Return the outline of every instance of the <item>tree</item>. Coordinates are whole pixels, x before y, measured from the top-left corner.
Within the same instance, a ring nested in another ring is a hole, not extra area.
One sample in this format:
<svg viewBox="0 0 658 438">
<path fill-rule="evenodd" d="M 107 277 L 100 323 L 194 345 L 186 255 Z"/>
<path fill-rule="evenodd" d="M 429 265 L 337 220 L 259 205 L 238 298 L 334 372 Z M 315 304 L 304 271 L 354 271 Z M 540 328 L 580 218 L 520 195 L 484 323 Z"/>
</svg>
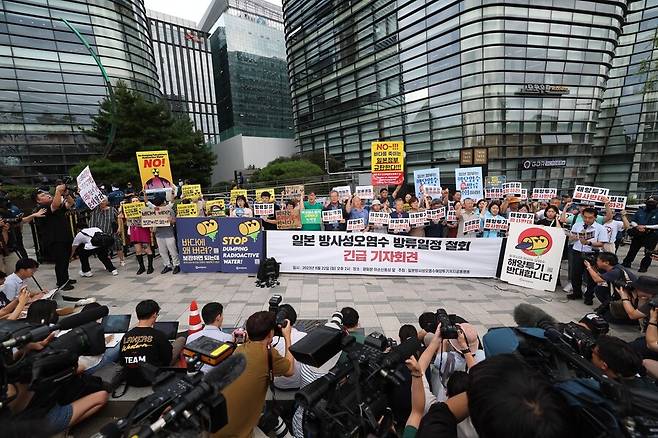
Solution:
<svg viewBox="0 0 658 438">
<path fill-rule="evenodd" d="M 130 165 L 137 171 L 136 151 L 168 149 L 171 168 L 174 178 L 192 179 L 205 186 L 209 185 L 212 168 L 216 162 L 216 155 L 206 146 L 202 133 L 195 128 L 191 120 L 186 116 L 177 116 L 171 113 L 166 103 L 162 100 L 155 102 L 148 101 L 138 92 L 129 89 L 121 80 L 114 88 L 114 102 L 117 111 L 113 114 L 111 101 L 106 97 L 101 103 L 98 114 L 92 118 L 92 129 L 86 132 L 103 143 L 107 140 L 112 123 L 116 128 L 116 135 L 112 147 L 107 157 L 112 162 Z M 81 170 L 86 165 L 92 163 L 102 169 L 107 167 L 106 162 L 97 163 L 91 162 L 81 163 Z M 91 172 L 97 178 L 93 167 Z"/>
<path fill-rule="evenodd" d="M 291 179 L 296 179 L 314 176 L 323 175 L 324 171 L 321 167 L 306 160 L 284 158 L 280 158 L 271 162 L 266 166 L 253 174 L 251 178 L 251 182 L 268 182 L 281 181 Z"/>
</svg>

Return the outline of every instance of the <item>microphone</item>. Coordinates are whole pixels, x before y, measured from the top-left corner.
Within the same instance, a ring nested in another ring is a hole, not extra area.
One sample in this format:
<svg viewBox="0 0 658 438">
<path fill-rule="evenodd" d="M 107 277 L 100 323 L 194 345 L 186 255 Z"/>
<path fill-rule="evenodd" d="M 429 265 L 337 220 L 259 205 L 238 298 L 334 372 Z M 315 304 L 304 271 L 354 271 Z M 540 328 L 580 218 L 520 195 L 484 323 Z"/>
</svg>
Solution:
<svg viewBox="0 0 658 438">
<path fill-rule="evenodd" d="M 243 372 L 246 367 L 246 360 L 243 354 L 234 354 L 206 374 L 200 384 L 189 392 L 181 396 L 180 401 L 156 421 L 149 426 L 143 428 L 138 435 L 141 438 L 147 437 L 156 434 L 165 427 L 176 419 L 178 415 L 187 411 L 189 407 L 194 407 L 209 395 L 220 391 L 237 379 Z"/>
<path fill-rule="evenodd" d="M 108 306 L 100 306 L 68 317 L 61 320 L 58 324 L 48 325 L 44 325 L 31 329 L 23 335 L 11 338 L 1 344 L 2 348 L 11 348 L 15 346 L 19 346 L 34 341 L 39 341 L 44 339 L 52 332 L 56 330 L 66 330 L 74 328 L 87 323 L 95 321 L 107 315 L 109 312 Z"/>
<path fill-rule="evenodd" d="M 513 319 L 519 327 L 535 327 L 543 329 L 547 338 L 554 340 L 559 339 L 561 335 L 559 331 L 555 327 L 559 322 L 541 309 L 533 305 L 523 303 L 515 306 L 513 313 Z"/>
<path fill-rule="evenodd" d="M 413 337 L 407 339 L 394 348 L 386 355 L 384 357 L 382 361 L 382 368 L 390 368 L 402 363 L 411 356 L 418 351 L 420 347 L 420 343 L 418 339 Z"/>
</svg>

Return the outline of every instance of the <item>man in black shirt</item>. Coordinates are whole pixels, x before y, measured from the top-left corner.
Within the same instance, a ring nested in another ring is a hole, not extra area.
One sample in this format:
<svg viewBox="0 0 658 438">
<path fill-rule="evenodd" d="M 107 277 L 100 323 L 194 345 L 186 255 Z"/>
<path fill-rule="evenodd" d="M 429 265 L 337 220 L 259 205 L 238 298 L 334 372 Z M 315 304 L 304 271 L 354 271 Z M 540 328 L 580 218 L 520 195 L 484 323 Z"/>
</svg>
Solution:
<svg viewBox="0 0 658 438">
<path fill-rule="evenodd" d="M 589 274 L 593 281 L 593 292 L 599 300 L 603 306 L 607 306 L 612 298 L 617 298 L 614 290 L 615 284 L 627 284 L 636 281 L 637 277 L 620 264 L 617 257 L 614 253 L 606 252 L 601 252 L 596 256 L 595 267 L 585 259 L 584 264 Z"/>
<path fill-rule="evenodd" d="M 61 184 L 56 187 L 54 196 L 45 190 L 37 189 L 33 194 L 33 199 L 38 205 L 37 209 L 46 209 L 45 215 L 36 219 L 36 224 L 41 245 L 54 260 L 57 285 L 60 289 L 65 291 L 73 289 L 73 280 L 69 280 L 68 268 L 71 255 L 71 245 L 73 240 L 72 227 L 66 211 L 73 206 L 75 201 L 71 196 L 65 184 Z"/>
<path fill-rule="evenodd" d="M 173 355 L 173 348 L 167 339 L 164 333 L 153 328 L 160 310 L 158 303 L 150 299 L 139 302 L 135 309 L 138 320 L 137 326 L 127 332 L 122 339 L 120 345 L 120 362 L 127 370 L 126 376 L 129 385 L 136 386 L 149 386 L 151 382 L 142 371 L 142 364 L 148 364 L 158 367 L 169 366 L 179 358 Z"/>
<path fill-rule="evenodd" d="M 642 361 L 642 357 L 635 351 L 631 345 L 618 338 L 606 335 L 602 335 L 597 338 L 595 347 L 593 348 L 591 362 L 605 374 L 609 378 L 630 387 L 640 388 L 655 389 L 655 386 L 649 381 L 637 376 L 643 368 Z"/>
<path fill-rule="evenodd" d="M 276 212 L 282 208 L 275 202 L 274 196 L 267 191 L 261 192 L 261 203 L 266 204 L 273 203 L 274 207 L 274 213 L 270 215 L 266 216 L 260 216 L 263 221 L 263 226 L 265 230 L 277 230 Z"/>
</svg>

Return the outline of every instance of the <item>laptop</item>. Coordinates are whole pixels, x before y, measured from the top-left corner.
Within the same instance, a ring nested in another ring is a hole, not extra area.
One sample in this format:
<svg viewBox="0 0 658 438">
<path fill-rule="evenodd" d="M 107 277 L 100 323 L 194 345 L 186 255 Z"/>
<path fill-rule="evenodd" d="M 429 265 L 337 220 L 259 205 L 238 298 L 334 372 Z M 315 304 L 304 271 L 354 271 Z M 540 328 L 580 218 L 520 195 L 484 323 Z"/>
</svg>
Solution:
<svg viewBox="0 0 658 438">
<path fill-rule="evenodd" d="M 104 317 L 101 323 L 106 341 L 106 348 L 111 348 L 116 346 L 121 340 L 128 330 L 130 324 L 131 316 L 129 313 L 124 315 L 108 315 Z"/>
<path fill-rule="evenodd" d="M 166 337 L 170 342 L 176 339 L 178 333 L 179 321 L 171 321 L 169 322 L 155 322 L 153 328 L 160 331 L 164 333 Z"/>
</svg>

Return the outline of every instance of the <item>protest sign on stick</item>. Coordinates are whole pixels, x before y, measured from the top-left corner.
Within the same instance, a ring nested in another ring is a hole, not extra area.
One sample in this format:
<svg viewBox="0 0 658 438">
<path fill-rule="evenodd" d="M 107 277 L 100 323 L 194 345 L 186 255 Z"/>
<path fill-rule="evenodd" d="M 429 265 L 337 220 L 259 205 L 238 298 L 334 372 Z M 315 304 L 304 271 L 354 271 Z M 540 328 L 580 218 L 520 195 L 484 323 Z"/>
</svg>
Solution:
<svg viewBox="0 0 658 438">
<path fill-rule="evenodd" d="M 86 166 L 76 178 L 77 182 L 78 190 L 82 199 L 89 209 L 92 210 L 100 204 L 105 197 L 98 187 L 91 173 L 89 166 Z"/>
</svg>

